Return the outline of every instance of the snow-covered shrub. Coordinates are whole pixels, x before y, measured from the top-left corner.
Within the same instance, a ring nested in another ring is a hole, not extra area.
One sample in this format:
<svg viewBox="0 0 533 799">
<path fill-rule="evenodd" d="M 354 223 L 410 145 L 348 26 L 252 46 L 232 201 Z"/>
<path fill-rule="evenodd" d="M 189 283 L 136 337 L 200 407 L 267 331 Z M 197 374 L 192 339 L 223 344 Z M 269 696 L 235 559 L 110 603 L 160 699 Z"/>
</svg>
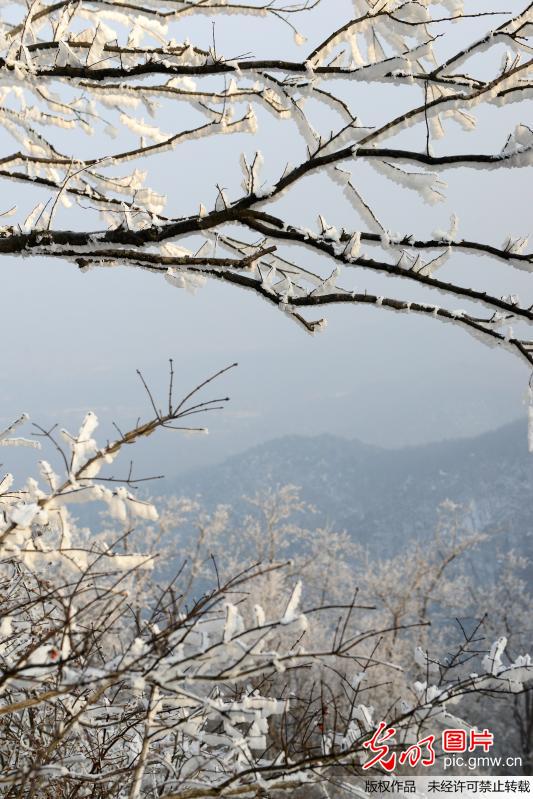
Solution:
<svg viewBox="0 0 533 799">
<path fill-rule="evenodd" d="M 257 790 L 290 790 L 320 782 L 333 773 L 352 783 L 368 760 L 368 743 L 380 728 L 382 711 L 371 706 L 378 690 L 373 675 L 386 671 L 402 673 L 408 696 L 394 696 L 387 719 L 405 746 L 458 720 L 445 709 L 472 692 L 520 694 L 533 673 L 529 656 L 519 656 L 511 663 L 504 661 L 505 639 L 498 640 L 483 660 L 480 674 L 455 673 L 451 664 L 437 664 L 421 648 L 414 661 L 423 661 L 427 671 L 412 682 L 411 665 L 395 661 L 396 651 L 389 648 L 390 661 L 383 662 L 380 648 L 383 637 L 402 634 L 403 619 L 370 621 L 369 608 L 345 587 L 346 599 L 307 606 L 297 564 L 289 564 L 288 579 L 275 583 L 276 601 L 264 593 L 271 576 L 285 566 L 279 558 L 293 533 L 305 543 L 308 537 L 289 521 L 290 510 L 298 501 L 293 489 L 283 490 L 278 503 L 272 494 L 263 507 L 271 530 L 270 546 L 254 564 L 243 565 L 228 577 L 218 571 L 215 551 L 211 586 L 196 596 L 184 568 L 169 585 L 153 585 L 155 552 L 132 552 L 127 544 L 136 524 L 157 524 L 157 508 L 135 496 L 130 474 L 123 485 L 101 472 L 123 448 L 160 427 L 183 428 L 190 413 L 213 407 L 213 402 L 197 402 L 194 391 L 178 404 L 172 398 L 172 370 L 168 411 L 154 411 L 154 417 L 100 447 L 95 437 L 97 418 L 89 412 L 76 435 L 60 432 L 68 450 L 55 439 L 53 430 L 39 433 L 63 460 L 64 473 L 60 478 L 47 461 L 39 461 L 40 480 L 31 477 L 18 489 L 8 473 L 0 485 L 0 732 L 1 790 L 5 796 L 108 797 L 201 797 L 221 793 L 256 796 Z M 68 507 L 81 502 L 102 502 L 117 524 L 114 536 L 79 529 Z M 14 430 L 27 421 L 25 415 L 1 434 L 2 444 L 36 446 L 36 439 L 17 437 Z M 473 641 L 468 639 L 457 651 L 465 657 Z M 262 541 L 258 531 L 250 536 L 252 549 Z"/>
</svg>

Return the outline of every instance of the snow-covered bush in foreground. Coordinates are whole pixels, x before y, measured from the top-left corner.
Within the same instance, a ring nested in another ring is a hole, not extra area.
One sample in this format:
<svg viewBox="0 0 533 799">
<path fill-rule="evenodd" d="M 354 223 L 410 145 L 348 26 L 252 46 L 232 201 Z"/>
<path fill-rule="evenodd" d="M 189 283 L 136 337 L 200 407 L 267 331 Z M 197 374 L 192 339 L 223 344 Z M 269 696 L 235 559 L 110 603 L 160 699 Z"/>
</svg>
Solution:
<svg viewBox="0 0 533 799">
<path fill-rule="evenodd" d="M 302 583 L 287 586 L 281 612 L 273 615 L 254 600 L 254 585 L 284 565 L 274 561 L 257 563 L 229 578 L 220 578 L 213 558 L 213 588 L 198 597 L 183 592 L 180 573 L 170 585 L 159 587 L 148 580 L 156 552 L 129 553 L 126 543 L 137 519 L 156 521 L 157 509 L 134 496 L 129 478 L 119 487 L 99 473 L 122 448 L 161 427 L 183 428 L 189 415 L 221 405 L 195 400 L 196 391 L 174 404 L 171 384 L 167 412 L 155 409 L 153 418 L 100 448 L 94 436 L 98 420 L 89 412 L 76 435 L 62 432 L 69 454 L 49 430 L 42 433 L 61 455 L 66 472 L 60 479 L 48 463 L 40 461 L 40 481 L 30 478 L 18 489 L 7 474 L 0 487 L 0 791 L 7 797 L 158 797 L 257 796 L 335 778 L 352 782 L 368 758 L 367 747 L 381 720 L 372 713 L 372 674 L 376 667 L 399 671 L 402 663 L 383 663 L 379 656 L 379 640 L 399 627 L 372 625 L 359 630 L 361 608 L 353 598 L 336 604 L 337 621 L 328 646 L 314 648 L 313 624 L 331 607 L 302 609 Z M 504 666 L 505 641 L 498 641 L 485 658 L 483 673 L 454 678 L 452 668 L 427 669 L 426 679 L 415 681 L 403 703 L 398 696 L 389 722 L 398 729 L 398 744 L 407 745 L 442 727 L 460 723 L 447 709 L 470 692 L 520 692 L 533 671 L 528 655 Z M 115 540 L 78 530 L 69 512 L 70 503 L 103 502 L 117 523 Z M 15 427 L 26 421 L 25 416 L 0 435 L 3 444 L 34 445 L 34 440 L 14 437 Z M 464 655 L 473 641 L 467 641 L 458 651 Z"/>
<path fill-rule="evenodd" d="M 283 613 L 286 581 L 303 583 L 303 601 L 307 607 L 323 606 L 319 625 L 313 625 L 307 632 L 307 645 L 324 651 L 329 646 L 339 621 L 338 605 L 357 588 L 358 611 L 354 620 L 359 631 L 383 630 L 377 651 L 373 635 L 358 643 L 354 664 L 373 654 L 372 669 L 349 674 L 347 691 L 359 683 L 361 701 L 371 702 L 375 718 L 392 718 L 415 700 L 414 685 L 430 680 L 436 684 L 486 672 L 492 641 L 506 637 L 508 642 L 500 664 L 510 665 L 530 644 L 529 615 L 533 599 L 521 574 L 526 574 L 530 561 L 514 552 L 498 555 L 498 536 L 473 530 L 470 508 L 447 500 L 439 506 L 438 522 L 432 535 L 409 538 L 399 550 L 389 551 L 385 545 L 380 554 L 367 550 L 365 522 L 349 533 L 317 524 L 317 509 L 305 502 L 294 484 L 271 488 L 266 482 L 254 497 L 243 497 L 238 506 L 220 505 L 208 512 L 199 502 L 170 496 L 160 498 L 160 545 L 168 550 L 178 540 L 181 556 L 187 555 L 187 564 L 182 573 L 193 585 L 206 585 L 213 570 L 211 553 L 216 553 L 217 574 L 225 580 L 251 562 L 275 563 L 289 559 L 286 569 L 262 575 L 255 581 L 253 594 L 239 604 L 242 613 L 251 613 L 257 601 L 272 615 Z M 488 726 L 495 737 L 491 754 L 505 756 L 512 752 L 522 758 L 522 773 L 527 774 L 533 753 L 533 737 L 528 726 L 533 690 L 505 694 L 475 691 L 466 696 L 460 708 L 471 723 Z M 312 670 L 299 672 L 292 681 L 294 694 L 316 702 L 318 716 L 342 691 L 347 670 L 344 663 L 327 669 L 327 679 L 323 683 Z M 339 702 L 334 703 L 342 725 L 347 723 L 349 711 Z M 293 721 L 301 724 L 297 706 Z M 489 578 L 483 567 L 490 560 Z"/>
</svg>

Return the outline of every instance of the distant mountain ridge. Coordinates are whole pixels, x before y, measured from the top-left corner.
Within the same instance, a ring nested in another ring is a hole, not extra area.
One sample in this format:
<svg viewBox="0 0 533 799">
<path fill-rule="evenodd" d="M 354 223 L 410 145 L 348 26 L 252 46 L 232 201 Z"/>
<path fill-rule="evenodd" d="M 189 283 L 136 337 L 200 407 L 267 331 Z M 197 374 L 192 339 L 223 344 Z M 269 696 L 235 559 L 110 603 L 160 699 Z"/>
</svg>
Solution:
<svg viewBox="0 0 533 799">
<path fill-rule="evenodd" d="M 219 503 L 239 506 L 242 496 L 252 496 L 263 489 L 289 483 L 300 486 L 303 499 L 315 505 L 321 513 L 313 518 L 313 523 L 328 522 L 349 532 L 355 539 L 368 544 L 371 549 L 386 546 L 393 549 L 412 536 L 422 539 L 431 533 L 436 523 L 439 504 L 448 499 L 456 503 L 469 505 L 468 523 L 478 529 L 499 530 L 509 545 L 518 546 L 523 552 L 531 549 L 533 522 L 533 456 L 527 452 L 527 434 L 525 422 L 521 420 L 471 439 L 460 439 L 394 450 L 389 450 L 326 434 L 313 437 L 285 436 L 254 447 L 219 464 L 166 481 L 162 492 L 192 497 L 199 495 L 209 509 Z"/>
</svg>

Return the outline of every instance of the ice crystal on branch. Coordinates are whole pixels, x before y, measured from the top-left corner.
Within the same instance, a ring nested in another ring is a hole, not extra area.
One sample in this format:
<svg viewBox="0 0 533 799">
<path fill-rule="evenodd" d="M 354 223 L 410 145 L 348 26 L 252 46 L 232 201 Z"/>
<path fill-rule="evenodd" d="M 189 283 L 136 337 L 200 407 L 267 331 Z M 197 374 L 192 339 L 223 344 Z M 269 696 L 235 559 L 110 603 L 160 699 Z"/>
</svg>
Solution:
<svg viewBox="0 0 533 799">
<path fill-rule="evenodd" d="M 192 293 L 210 277 L 252 291 L 311 333 L 325 329 L 322 306 L 345 304 L 398 311 L 457 325 L 491 346 L 502 345 L 533 367 L 532 310 L 527 302 L 509 302 L 514 269 L 530 271 L 533 257 L 527 248 L 527 231 L 508 232 L 503 247 L 489 240 L 469 238 L 464 223 L 444 234 L 448 219 L 439 219 L 433 239 L 417 232 L 416 209 L 409 230 L 388 224 L 377 197 L 390 194 L 394 202 L 440 204 L 447 196 L 447 173 L 453 169 L 493 172 L 531 166 L 533 155 L 533 133 L 521 115 L 532 92 L 530 4 L 517 13 L 470 10 L 460 1 L 354 2 L 352 15 L 335 23 L 322 2 L 196 2 L 103 5 L 89 0 L 82 3 L 14 3 L 14 13 L 3 23 L 0 40 L 0 123 L 4 131 L 0 178 L 24 186 L 29 198 L 0 232 L 0 253 L 71 260 L 82 268 L 122 265 L 145 269 Z M 506 104 L 517 115 L 499 144 L 486 152 L 477 133 L 479 119 Z M 254 52 L 228 50 L 216 24 L 220 21 L 241 31 L 263 30 Z M 506 287 L 501 291 L 471 282 L 470 263 L 476 257 L 502 269 Z M 183 176 L 185 163 L 209 163 L 211 195 L 198 198 Z M 375 92 L 382 86 L 407 88 L 402 108 L 364 101 L 360 86 Z M 339 205 L 350 204 L 349 222 L 336 220 L 322 206 L 323 186 L 332 179 L 338 186 Z M 277 203 L 286 193 L 300 197 L 305 186 L 304 215 L 328 222 L 306 227 Z M 229 241 L 246 256 L 231 259 L 223 247 L 208 256 L 201 240 Z M 196 30 L 194 42 L 185 34 L 194 18 L 213 21 L 214 29 L 206 42 Z M 154 164 L 166 163 L 172 179 L 165 194 L 152 184 Z M 470 138 L 470 147 L 455 147 L 451 134 L 456 123 Z M 368 286 L 355 290 L 351 269 L 335 272 L 342 263 L 368 277 Z M 273 156 L 271 139 L 287 143 L 287 159 Z M 368 288 L 383 275 L 390 279 L 392 293 Z M 493 321 L 503 314 L 511 332 L 500 331 Z M 172 263 L 169 246 L 184 250 Z M 316 273 L 307 267 L 307 254 L 313 253 Z M 460 256 L 464 280 L 452 268 Z M 412 286 L 413 297 L 402 300 L 404 286 Z M 94 134 L 91 156 L 84 137 Z M 77 205 L 85 211 L 81 223 L 76 214 Z M 46 194 L 35 202 L 34 189 Z"/>
</svg>

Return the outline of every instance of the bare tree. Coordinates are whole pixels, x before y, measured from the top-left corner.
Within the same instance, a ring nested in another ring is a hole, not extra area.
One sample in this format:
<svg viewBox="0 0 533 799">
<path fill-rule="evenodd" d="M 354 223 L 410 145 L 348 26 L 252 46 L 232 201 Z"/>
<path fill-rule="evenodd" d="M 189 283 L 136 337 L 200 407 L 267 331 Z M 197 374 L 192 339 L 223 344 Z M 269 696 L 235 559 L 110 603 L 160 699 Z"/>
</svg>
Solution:
<svg viewBox="0 0 533 799">
<path fill-rule="evenodd" d="M 497 152 L 485 152 L 481 142 L 464 152 L 441 143 L 449 119 L 472 131 L 476 112 L 506 106 L 515 114 L 531 96 L 531 3 L 515 14 L 464 10 L 462 0 L 442 0 L 437 6 L 424 0 L 354 0 L 354 15 L 329 31 L 326 5 L 318 0 L 288 5 L 283 2 L 196 0 L 138 3 L 60 0 L 56 3 L 18 3 L 18 15 L 4 20 L 0 48 L 1 124 L 6 134 L 0 177 L 42 192 L 43 200 L 0 234 L 0 253 L 66 259 L 83 268 L 124 264 L 160 275 L 176 286 L 195 289 L 210 277 L 254 292 L 314 333 L 325 325 L 324 319 L 308 319 L 304 312 L 333 304 L 376 307 L 454 323 L 489 344 L 505 346 L 533 365 L 533 344 L 526 330 L 533 319 L 533 308 L 511 292 L 500 294 L 484 276 L 477 287 L 468 281 L 470 255 L 506 268 L 506 285 L 511 286 L 512 270 L 528 270 L 533 260 L 525 235 L 509 236 L 502 245 L 492 241 L 488 219 L 486 237 L 478 241 L 459 235 L 457 217 L 425 239 L 409 228 L 393 233 L 382 219 L 378 196 L 392 191 L 413 192 L 426 204 L 444 198 L 443 172 L 453 169 L 493 171 L 530 166 L 533 149 L 532 128 L 519 122 Z M 189 151 L 186 143 L 196 139 L 214 140 L 205 157 L 213 174 L 211 200 L 191 209 L 180 179 L 179 192 L 171 189 L 170 207 L 184 199 L 185 214 L 164 213 L 166 198 L 145 183 L 145 170 L 165 152 L 168 172 L 178 176 Z M 254 137 L 250 153 L 241 155 L 242 187 L 223 188 L 217 177 L 219 135 L 235 134 L 235 167 L 247 133 Z M 245 50 L 247 18 L 263 26 L 265 46 L 274 50 L 261 58 L 221 50 L 217 24 L 230 26 Z M 407 88 L 405 108 L 375 125 L 372 101 L 358 90 L 383 84 Z M 262 163 L 258 122 L 266 126 L 266 136 L 284 142 L 288 123 L 297 136 L 298 163 Z M 349 225 L 330 219 L 322 204 L 323 180 L 333 180 L 358 219 Z M 349 271 L 369 280 L 384 275 L 413 288 L 407 299 L 401 285 L 391 296 L 350 285 Z M 305 210 L 320 221 L 306 227 L 279 201 L 286 192 L 296 193 L 305 182 Z M 213 21 L 212 39 L 199 43 L 177 38 L 206 18 Z M 296 59 L 278 54 L 288 27 L 304 54 Z M 463 278 L 437 276 L 437 269 L 460 258 Z M 310 50 L 299 27 L 321 27 L 321 40 Z M 88 156 L 78 134 L 96 132 L 94 154 Z M 475 23 L 480 34 L 466 39 L 459 31 Z M 85 210 L 81 218 L 69 209 L 73 202 Z M 92 210 L 101 212 L 105 225 L 98 225 Z M 477 55 L 490 53 L 479 70 Z M 371 184 L 367 167 L 379 173 Z M 105 137 L 118 137 L 117 144 L 108 144 Z M 268 128 L 270 115 L 278 127 Z"/>
</svg>

